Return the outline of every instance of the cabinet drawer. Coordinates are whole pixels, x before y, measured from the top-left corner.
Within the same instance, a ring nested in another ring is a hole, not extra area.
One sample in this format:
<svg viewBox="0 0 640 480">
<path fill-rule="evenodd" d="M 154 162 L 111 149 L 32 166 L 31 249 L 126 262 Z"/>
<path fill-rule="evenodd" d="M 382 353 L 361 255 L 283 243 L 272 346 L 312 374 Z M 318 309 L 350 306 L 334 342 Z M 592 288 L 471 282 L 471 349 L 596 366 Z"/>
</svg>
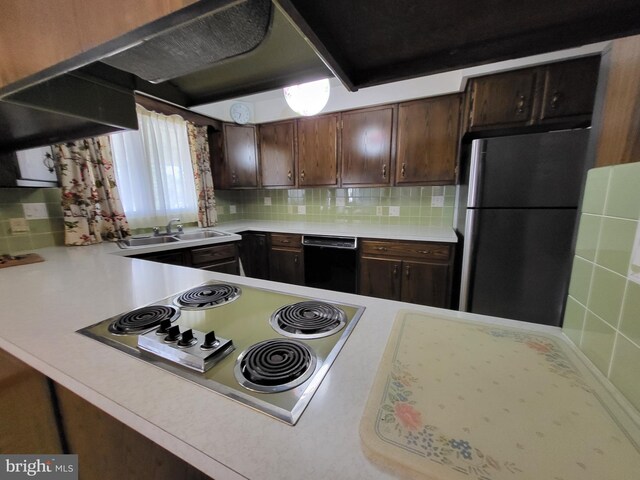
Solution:
<svg viewBox="0 0 640 480">
<path fill-rule="evenodd" d="M 371 240 L 363 240 L 361 243 L 361 253 L 364 255 L 382 257 L 396 257 L 406 259 L 448 261 L 450 257 L 451 249 L 449 245 L 443 244 L 416 242 L 394 242 Z"/>
<path fill-rule="evenodd" d="M 302 244 L 301 235 L 293 234 L 271 234 L 271 245 L 276 246 L 292 248 L 300 248 Z"/>
<path fill-rule="evenodd" d="M 196 248 L 191 251 L 192 264 L 197 265 L 207 263 L 211 263 L 215 261 L 228 258 L 232 258 L 236 256 L 236 248 L 235 244 L 224 244 L 208 247 Z"/>
<path fill-rule="evenodd" d="M 238 263 L 235 258 L 213 264 L 203 265 L 198 267 L 199 269 L 215 272 L 231 274 L 238 275 L 239 273 Z"/>
</svg>

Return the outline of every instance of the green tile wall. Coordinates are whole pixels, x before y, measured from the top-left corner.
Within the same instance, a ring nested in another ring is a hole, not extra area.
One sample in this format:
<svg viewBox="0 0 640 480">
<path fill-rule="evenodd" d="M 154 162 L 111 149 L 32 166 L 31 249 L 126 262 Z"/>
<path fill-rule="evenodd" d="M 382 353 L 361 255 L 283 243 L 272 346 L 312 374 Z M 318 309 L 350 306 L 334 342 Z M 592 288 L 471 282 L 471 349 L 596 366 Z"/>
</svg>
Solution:
<svg viewBox="0 0 640 480">
<path fill-rule="evenodd" d="M 563 331 L 612 382 L 635 407 L 640 411 L 640 381 L 636 371 L 640 363 L 640 285 L 628 278 L 631 255 L 640 217 L 640 163 L 623 165 L 594 169 L 589 172 L 583 204 L 572 274 L 564 320 Z"/>
<path fill-rule="evenodd" d="M 219 223 L 238 220 L 298 221 L 320 223 L 341 223 L 383 225 L 414 225 L 451 226 L 453 222 L 455 195 L 455 186 L 438 186 L 432 187 L 347 188 L 319 188 L 271 190 L 215 191 Z M 432 207 L 432 196 L 444 196 L 444 203 L 443 207 Z M 391 207 L 399 207 L 399 216 L 391 215 Z M 231 206 L 236 206 L 236 213 L 231 213 Z"/>
<path fill-rule="evenodd" d="M 24 251 L 28 251 L 49 246 L 64 244 L 64 235 L 63 216 L 60 201 L 60 188 L 0 188 L 0 254 L 8 253 L 13 254 Z M 11 233 L 9 218 L 24 218 L 23 203 L 46 203 L 49 219 L 28 220 L 30 231 L 26 233 Z"/>
</svg>

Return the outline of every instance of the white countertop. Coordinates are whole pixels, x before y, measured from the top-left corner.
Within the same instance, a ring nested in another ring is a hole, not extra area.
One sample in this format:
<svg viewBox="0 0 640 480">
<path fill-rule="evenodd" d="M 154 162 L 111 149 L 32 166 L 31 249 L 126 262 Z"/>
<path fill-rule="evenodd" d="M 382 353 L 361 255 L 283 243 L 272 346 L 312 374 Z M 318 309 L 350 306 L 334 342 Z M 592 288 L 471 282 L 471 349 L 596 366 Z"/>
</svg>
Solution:
<svg viewBox="0 0 640 480">
<path fill-rule="evenodd" d="M 5 306 L 0 323 L 0 347 L 218 480 L 245 478 L 257 479 L 396 478 L 378 468 L 363 455 L 358 432 L 363 410 L 395 317 L 400 308 L 408 308 L 442 317 L 490 321 L 498 324 L 523 326 L 521 323 L 444 310 L 167 265 L 113 255 L 119 248 L 111 243 L 84 247 L 55 247 L 38 250 L 46 262 L 0 270 L 0 298 Z M 289 293 L 366 306 L 365 312 L 297 424 L 293 427 L 74 332 L 78 329 L 213 279 L 233 282 L 238 284 L 282 290 Z M 563 338 L 558 328 L 531 325 L 531 331 L 543 331 Z"/>
<path fill-rule="evenodd" d="M 219 224 L 214 229 L 234 233 L 249 231 L 293 233 L 314 235 L 353 236 L 351 237 L 383 239 L 457 243 L 457 237 L 452 227 L 443 227 L 408 225 L 373 225 L 328 223 L 292 222 L 246 220 Z"/>
<path fill-rule="evenodd" d="M 396 240 L 408 240 L 433 242 L 456 243 L 458 239 L 452 227 L 444 227 L 397 225 L 392 226 L 345 224 L 335 224 L 300 222 L 283 222 L 247 220 L 223 223 L 211 228 L 220 232 L 227 232 L 228 236 L 198 240 L 184 241 L 124 248 L 114 251 L 114 254 L 125 256 L 137 255 L 199 246 L 211 245 L 233 241 L 240 241 L 242 237 L 238 233 L 248 231 L 291 233 L 307 235 L 325 235 Z"/>
</svg>

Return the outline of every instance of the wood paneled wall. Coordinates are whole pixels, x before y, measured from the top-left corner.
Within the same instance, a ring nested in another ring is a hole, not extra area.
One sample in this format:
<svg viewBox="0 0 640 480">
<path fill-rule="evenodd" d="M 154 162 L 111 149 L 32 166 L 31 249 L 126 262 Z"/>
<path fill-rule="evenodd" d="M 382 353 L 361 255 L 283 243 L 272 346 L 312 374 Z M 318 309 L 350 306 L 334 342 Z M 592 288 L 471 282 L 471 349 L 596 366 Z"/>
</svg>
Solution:
<svg viewBox="0 0 640 480">
<path fill-rule="evenodd" d="M 611 51 L 607 54 L 609 58 L 604 61 L 600 79 L 606 83 L 601 113 L 594 113 L 593 124 L 594 134 L 599 136 L 596 142 L 596 166 L 603 166 L 640 161 L 640 36 L 634 36 L 613 41 Z"/>
<path fill-rule="evenodd" d="M 62 453 L 62 449 L 47 378 L 40 373 L 4 351 L 0 349 L 0 454 L 51 454 Z"/>
<path fill-rule="evenodd" d="M 126 479 L 147 480 L 211 480 L 211 478 L 148 439 L 60 385 L 56 385 L 56 392 L 70 453 L 78 454 L 80 475 L 83 480 L 122 480 Z"/>
<path fill-rule="evenodd" d="M 76 56 L 108 41 L 178 10 L 197 1 L 195 0 L 110 0 L 106 2 L 97 0 L 0 0 L 0 88 Z"/>
</svg>

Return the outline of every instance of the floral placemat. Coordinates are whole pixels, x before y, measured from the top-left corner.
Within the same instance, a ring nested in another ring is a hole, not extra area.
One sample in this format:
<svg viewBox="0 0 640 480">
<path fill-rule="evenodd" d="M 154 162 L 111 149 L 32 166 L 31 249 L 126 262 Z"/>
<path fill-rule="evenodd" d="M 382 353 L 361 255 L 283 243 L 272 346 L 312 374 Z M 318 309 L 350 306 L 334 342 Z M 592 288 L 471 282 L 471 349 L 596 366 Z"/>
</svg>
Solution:
<svg viewBox="0 0 640 480">
<path fill-rule="evenodd" d="M 361 425 L 361 437 L 366 454 L 382 467 L 401 476 L 420 478 L 485 480 L 504 479 L 534 479 L 565 480 L 640 478 L 640 446 L 625 424 L 614 416 L 600 392 L 577 365 L 577 358 L 559 338 L 537 332 L 484 324 L 436 318 L 419 312 L 403 311 L 398 314 L 367 403 Z"/>
</svg>

